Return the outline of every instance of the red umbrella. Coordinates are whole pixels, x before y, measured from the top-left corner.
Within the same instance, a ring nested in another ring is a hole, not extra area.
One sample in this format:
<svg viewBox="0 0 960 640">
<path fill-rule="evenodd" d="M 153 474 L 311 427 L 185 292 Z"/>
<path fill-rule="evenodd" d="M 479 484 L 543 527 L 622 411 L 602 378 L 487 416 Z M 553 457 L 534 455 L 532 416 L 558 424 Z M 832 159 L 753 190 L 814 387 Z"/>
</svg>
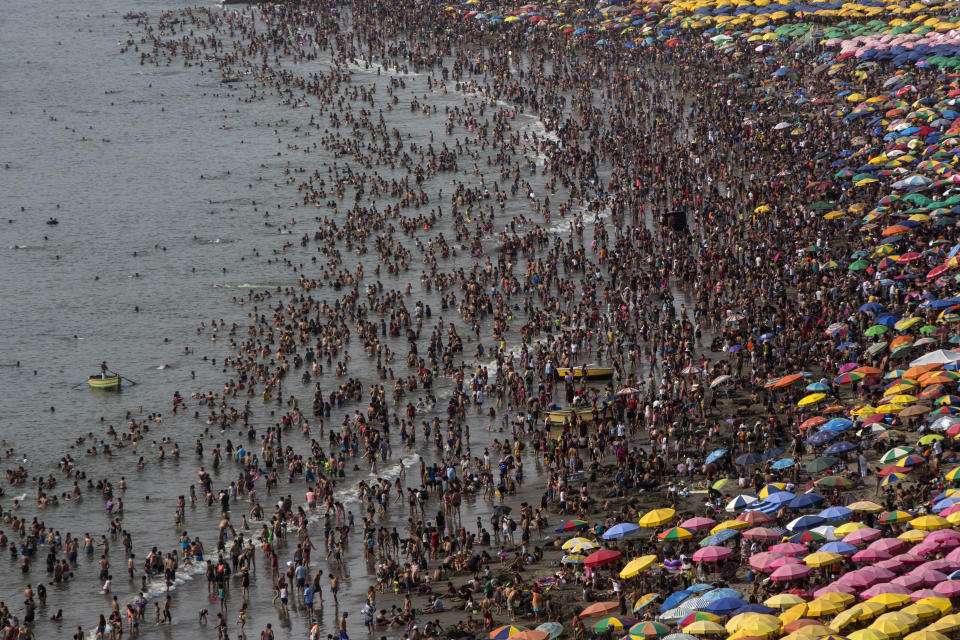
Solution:
<svg viewBox="0 0 960 640">
<path fill-rule="evenodd" d="M 622 556 L 621 552 L 615 550 L 605 549 L 601 549 L 587 556 L 584 562 L 584 566 L 589 567 L 597 567 L 606 565 L 619 560 Z"/>
<path fill-rule="evenodd" d="M 733 551 L 726 547 L 711 545 L 698 550 L 693 554 L 692 559 L 695 562 L 718 562 L 733 556 Z"/>
<path fill-rule="evenodd" d="M 760 511 L 746 511 L 737 516 L 737 520 L 746 522 L 752 526 L 758 526 L 770 522 L 774 519 L 773 517 Z"/>
</svg>

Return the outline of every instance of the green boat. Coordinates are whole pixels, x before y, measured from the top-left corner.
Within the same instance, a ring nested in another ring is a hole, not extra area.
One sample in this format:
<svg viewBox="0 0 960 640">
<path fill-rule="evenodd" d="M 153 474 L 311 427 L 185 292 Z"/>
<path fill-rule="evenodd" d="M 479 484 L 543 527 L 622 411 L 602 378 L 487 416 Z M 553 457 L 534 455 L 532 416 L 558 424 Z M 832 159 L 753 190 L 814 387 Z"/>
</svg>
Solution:
<svg viewBox="0 0 960 640">
<path fill-rule="evenodd" d="M 121 376 L 116 373 L 106 377 L 99 375 L 88 376 L 88 384 L 92 389 L 109 390 L 120 390 L 121 386 Z"/>
</svg>

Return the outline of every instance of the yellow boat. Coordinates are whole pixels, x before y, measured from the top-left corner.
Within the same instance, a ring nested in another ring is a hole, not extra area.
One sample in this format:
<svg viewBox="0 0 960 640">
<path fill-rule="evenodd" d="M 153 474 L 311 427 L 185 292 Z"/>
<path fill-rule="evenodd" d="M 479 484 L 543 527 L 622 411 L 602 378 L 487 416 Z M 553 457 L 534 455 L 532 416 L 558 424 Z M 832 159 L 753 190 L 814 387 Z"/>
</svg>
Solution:
<svg viewBox="0 0 960 640">
<path fill-rule="evenodd" d="M 585 366 L 587 367 L 558 367 L 556 370 L 560 379 L 566 378 L 568 374 L 572 372 L 574 379 L 582 378 L 585 370 L 587 380 L 596 379 L 608 379 L 613 377 L 614 370 L 610 367 Z"/>
<path fill-rule="evenodd" d="M 546 417 L 552 425 L 561 425 L 565 422 L 572 422 L 575 415 L 583 422 L 588 423 L 592 423 L 593 419 L 593 410 L 590 408 L 582 408 L 578 409 L 559 409 L 542 411 L 541 415 Z"/>
<path fill-rule="evenodd" d="M 88 384 L 92 389 L 109 390 L 119 390 L 121 387 L 121 376 L 118 374 L 114 374 L 106 377 L 101 377 L 100 375 L 88 376 Z"/>
</svg>

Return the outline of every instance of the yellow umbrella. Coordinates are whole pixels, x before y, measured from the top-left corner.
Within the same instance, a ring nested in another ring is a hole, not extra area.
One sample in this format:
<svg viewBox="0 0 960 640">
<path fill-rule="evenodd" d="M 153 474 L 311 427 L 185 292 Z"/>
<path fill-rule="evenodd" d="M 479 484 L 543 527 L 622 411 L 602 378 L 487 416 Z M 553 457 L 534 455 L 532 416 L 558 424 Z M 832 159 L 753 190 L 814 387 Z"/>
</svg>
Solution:
<svg viewBox="0 0 960 640">
<path fill-rule="evenodd" d="M 724 627 L 728 633 L 736 633 L 740 631 L 750 631 L 749 635 L 766 636 L 779 632 L 782 627 L 782 622 L 776 616 L 751 612 L 736 615 L 730 618 Z"/>
<path fill-rule="evenodd" d="M 888 610 L 897 609 L 912 601 L 908 595 L 897 593 L 881 593 L 867 600 L 866 603 L 870 603 L 872 602 L 881 604 Z"/>
<path fill-rule="evenodd" d="M 879 602 L 862 602 L 857 607 L 859 610 L 858 621 L 864 621 L 874 618 L 884 613 L 887 609 L 885 605 Z"/>
<path fill-rule="evenodd" d="M 785 637 L 793 640 L 805 640 L 814 639 L 833 634 L 832 629 L 822 624 L 815 624 L 805 626 L 795 631 L 787 636 Z"/>
<path fill-rule="evenodd" d="M 720 531 L 728 529 L 737 530 L 742 530 L 752 527 L 747 521 L 732 519 L 731 520 L 727 520 L 716 525 L 711 529 L 711 534 L 715 534 Z"/>
<path fill-rule="evenodd" d="M 928 531 L 946 528 L 950 526 L 949 522 L 945 518 L 934 515 L 929 515 L 916 518 L 910 521 L 909 524 L 916 529 Z"/>
<path fill-rule="evenodd" d="M 892 637 L 901 636 L 908 632 L 912 626 L 918 623 L 919 619 L 915 616 L 900 612 L 889 612 L 878 617 L 870 626 Z"/>
<path fill-rule="evenodd" d="M 826 398 L 826 394 L 822 393 L 813 393 L 801 399 L 797 404 L 798 407 L 802 408 L 813 405 L 821 401 Z"/>
<path fill-rule="evenodd" d="M 842 560 L 842 556 L 838 553 L 826 551 L 820 551 L 807 555 L 804 559 L 804 563 L 810 567 L 817 568 L 831 565 Z"/>
<path fill-rule="evenodd" d="M 848 640 L 889 640 L 890 636 L 875 629 L 869 628 L 855 631 L 847 635 Z"/>
<path fill-rule="evenodd" d="M 858 501 L 847 506 L 854 512 L 873 513 L 879 513 L 884 510 L 882 506 L 874 502 L 866 500 Z"/>
<path fill-rule="evenodd" d="M 949 640 L 949 637 L 943 633 L 940 632 L 923 629 L 922 630 L 908 634 L 903 640 Z"/>
<path fill-rule="evenodd" d="M 853 608 L 843 611 L 836 615 L 830 622 L 829 626 L 837 633 L 842 633 L 845 628 L 857 621 L 860 611 L 858 607 L 853 607 Z"/>
<path fill-rule="evenodd" d="M 923 598 L 917 601 L 918 604 L 928 604 L 937 608 L 942 616 L 951 612 L 953 608 L 949 598 L 944 597 L 930 596 L 932 597 Z"/>
<path fill-rule="evenodd" d="M 781 609 L 785 609 L 795 605 L 805 603 L 804 599 L 794 594 L 785 592 L 773 596 L 764 601 L 763 604 L 768 607 Z"/>
<path fill-rule="evenodd" d="M 807 612 L 807 603 L 803 602 L 795 605 L 784 611 L 778 616 L 784 625 L 804 617 Z"/>
<path fill-rule="evenodd" d="M 852 595 L 841 591 L 833 591 L 825 594 L 818 599 L 832 601 L 840 604 L 846 606 L 853 602 L 856 598 Z"/>
<path fill-rule="evenodd" d="M 947 632 L 951 632 L 960 629 L 960 614 L 952 614 L 942 617 L 924 628 L 932 631 Z"/>
<path fill-rule="evenodd" d="M 676 514 L 675 510 L 671 508 L 662 508 L 651 510 L 639 519 L 639 526 L 647 528 L 653 528 L 661 526 L 673 520 Z"/>
<path fill-rule="evenodd" d="M 647 555 L 632 559 L 620 572 L 620 578 L 627 579 L 633 577 L 641 573 L 658 562 L 658 559 L 656 555 Z"/>
<path fill-rule="evenodd" d="M 859 529 L 866 528 L 868 527 L 864 524 L 859 522 L 848 522 L 836 527 L 834 531 L 834 536 L 841 538 Z"/>
<path fill-rule="evenodd" d="M 684 633 L 688 633 L 694 635 L 722 635 L 726 633 L 726 631 L 724 627 L 718 623 L 707 620 L 701 620 L 694 622 L 683 629 Z"/>
<path fill-rule="evenodd" d="M 908 529 L 907 531 L 897 536 L 897 538 L 913 544 L 921 542 L 926 536 L 927 532 L 914 529 Z M 960 513 L 959 511 L 954 513 Z"/>
<path fill-rule="evenodd" d="M 783 482 L 773 482 L 763 486 L 757 494 L 760 499 L 765 499 L 772 493 L 786 490 L 787 483 Z"/>
<path fill-rule="evenodd" d="M 842 604 L 828 600 L 822 599 L 817 599 L 808 603 L 808 608 L 807 615 L 811 617 L 821 617 L 825 615 L 831 615 L 841 611 L 845 608 Z"/>
<path fill-rule="evenodd" d="M 918 602 L 907 606 L 900 610 L 902 613 L 906 613 L 917 616 L 922 621 L 935 619 L 941 615 L 939 608 L 929 604 L 922 604 Z"/>
<path fill-rule="evenodd" d="M 573 550 L 574 553 L 578 553 L 583 550 L 588 550 L 597 548 L 599 546 L 587 538 L 579 537 L 573 537 L 564 543 L 561 548 L 564 550 Z"/>
</svg>

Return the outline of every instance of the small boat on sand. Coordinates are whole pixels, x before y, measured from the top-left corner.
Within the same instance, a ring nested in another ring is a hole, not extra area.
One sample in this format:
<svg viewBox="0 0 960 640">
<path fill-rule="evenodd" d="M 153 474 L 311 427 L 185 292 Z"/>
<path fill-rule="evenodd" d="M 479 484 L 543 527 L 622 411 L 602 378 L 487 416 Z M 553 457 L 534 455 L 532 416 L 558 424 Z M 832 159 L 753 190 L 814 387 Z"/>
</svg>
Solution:
<svg viewBox="0 0 960 640">
<path fill-rule="evenodd" d="M 121 386 L 121 375 L 114 373 L 110 375 L 104 376 L 100 374 L 88 376 L 88 384 L 92 389 L 107 390 L 120 390 Z"/>
</svg>

